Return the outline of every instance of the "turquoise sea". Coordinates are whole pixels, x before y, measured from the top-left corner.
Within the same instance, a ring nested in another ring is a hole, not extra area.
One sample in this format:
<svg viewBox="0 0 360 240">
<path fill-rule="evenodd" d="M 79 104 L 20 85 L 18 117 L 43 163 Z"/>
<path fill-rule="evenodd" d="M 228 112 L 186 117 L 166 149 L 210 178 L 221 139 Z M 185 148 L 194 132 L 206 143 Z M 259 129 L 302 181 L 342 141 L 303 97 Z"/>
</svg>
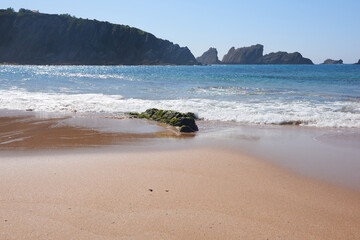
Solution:
<svg viewBox="0 0 360 240">
<path fill-rule="evenodd" d="M 129 111 L 136 111 L 140 112 L 152 107 L 182 111 L 192 111 L 205 120 L 228 121 L 250 124 L 281 124 L 295 122 L 305 126 L 342 128 L 360 128 L 360 65 L 227 65 L 205 66 L 5 66 L 0 66 L 0 109 L 11 109 L 22 110 L 31 109 L 37 111 L 60 112 L 98 113 L 122 114 Z"/>
</svg>

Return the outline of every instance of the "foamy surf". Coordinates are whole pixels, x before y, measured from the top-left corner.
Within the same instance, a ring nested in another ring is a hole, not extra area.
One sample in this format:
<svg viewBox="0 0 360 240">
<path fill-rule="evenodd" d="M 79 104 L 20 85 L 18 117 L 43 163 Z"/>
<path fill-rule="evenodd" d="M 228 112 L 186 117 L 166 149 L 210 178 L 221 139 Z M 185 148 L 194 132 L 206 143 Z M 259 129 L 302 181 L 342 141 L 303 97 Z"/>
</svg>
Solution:
<svg viewBox="0 0 360 240">
<path fill-rule="evenodd" d="M 0 109 L 26 110 L 29 109 L 36 111 L 53 112 L 62 112 L 97 113 L 122 114 L 126 112 L 133 111 L 141 112 L 149 108 L 170 109 L 183 112 L 193 112 L 197 114 L 199 118 L 206 120 L 225 121 L 230 121 L 248 124 L 274 124 L 281 125 L 286 124 L 319 127 L 350 128 L 360 128 L 360 102 L 354 101 L 322 102 L 300 101 L 284 101 L 275 98 L 267 101 L 259 102 L 251 102 L 229 101 L 196 98 L 186 99 L 158 100 L 150 100 L 130 98 L 127 99 L 120 95 L 108 95 L 95 93 L 91 94 L 73 94 L 55 93 L 29 92 L 23 89 L 12 89 L 10 90 L 0 90 Z"/>
</svg>

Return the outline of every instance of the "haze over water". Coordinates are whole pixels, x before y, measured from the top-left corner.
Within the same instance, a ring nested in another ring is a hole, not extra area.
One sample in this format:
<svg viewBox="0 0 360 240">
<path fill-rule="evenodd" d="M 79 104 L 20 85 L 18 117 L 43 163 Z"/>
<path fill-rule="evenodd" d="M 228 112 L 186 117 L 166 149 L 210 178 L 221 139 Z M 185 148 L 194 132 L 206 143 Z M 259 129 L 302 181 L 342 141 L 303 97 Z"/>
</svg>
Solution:
<svg viewBox="0 0 360 240">
<path fill-rule="evenodd" d="M 59 112 L 89 112 L 122 113 L 130 111 L 136 111 L 140 112 L 152 107 L 195 112 L 201 118 L 208 120 L 230 121 L 254 124 L 277 124 L 300 121 L 302 125 L 320 127 L 360 128 L 360 67 L 356 65 L 246 65 L 219 65 L 217 66 L 0 66 L 0 109 L 16 109 L 21 110 L 32 109 L 36 111 Z"/>
</svg>

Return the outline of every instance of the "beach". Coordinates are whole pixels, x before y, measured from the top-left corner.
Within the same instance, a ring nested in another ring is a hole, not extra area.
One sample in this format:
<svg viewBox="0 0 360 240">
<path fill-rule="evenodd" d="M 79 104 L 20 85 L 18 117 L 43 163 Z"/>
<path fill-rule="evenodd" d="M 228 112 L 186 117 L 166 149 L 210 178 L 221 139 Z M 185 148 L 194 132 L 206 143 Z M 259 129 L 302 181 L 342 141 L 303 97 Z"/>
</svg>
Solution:
<svg viewBox="0 0 360 240">
<path fill-rule="evenodd" d="M 89 127 L 74 127 L 74 121 L 66 122 L 80 132 L 75 132 L 78 137 L 91 132 L 97 136 L 95 140 L 108 139 L 102 144 L 78 140 L 75 148 L 58 143 L 70 137 L 74 138 L 74 131 L 62 132 L 61 138 L 54 139 L 53 145 L 62 147 L 50 147 L 41 141 L 31 147 L 24 141 L 16 141 L 20 144 L 1 150 L 0 173 L 0 239 L 356 239 L 360 238 L 360 191 L 345 185 L 336 184 L 295 172 L 279 164 L 245 153 L 245 150 L 223 141 L 210 131 L 202 137 L 161 137 L 162 128 L 153 128 L 149 122 L 143 122 L 147 127 L 140 125 L 131 125 L 127 122 L 119 122 L 120 127 L 110 130 L 113 134 L 118 130 L 118 137 L 109 136 L 108 130 L 101 131 L 87 120 L 79 122 Z M 124 129 L 135 128 L 143 130 L 130 133 L 124 138 Z M 35 124 L 42 127 L 36 131 L 43 132 L 42 139 L 48 134 L 44 130 L 50 126 Z M 253 136 L 248 135 L 247 143 L 254 142 Z M 52 117 L 44 122 L 56 121 Z M 135 136 L 134 142 L 127 141 Z M 200 121 L 200 131 L 204 128 Z M 237 136 L 244 139 L 239 133 Z"/>
<path fill-rule="evenodd" d="M 310 5 L 299 1 L 171 1 L 19 1 L 1 0 L 0 5 L 0 240 L 283 240 L 360 240 L 360 50 L 358 29 L 360 1 L 313 1 Z"/>
<path fill-rule="evenodd" d="M 232 239 L 360 239 L 360 152 L 359 69 L 355 66 L 253 65 L 177 66 L 18 66 L 0 66 L 0 239 Z M 150 120 L 132 118 L 128 112 L 142 113 L 150 108 L 194 113 L 199 131 L 192 133 L 180 133 L 179 128 Z"/>
</svg>

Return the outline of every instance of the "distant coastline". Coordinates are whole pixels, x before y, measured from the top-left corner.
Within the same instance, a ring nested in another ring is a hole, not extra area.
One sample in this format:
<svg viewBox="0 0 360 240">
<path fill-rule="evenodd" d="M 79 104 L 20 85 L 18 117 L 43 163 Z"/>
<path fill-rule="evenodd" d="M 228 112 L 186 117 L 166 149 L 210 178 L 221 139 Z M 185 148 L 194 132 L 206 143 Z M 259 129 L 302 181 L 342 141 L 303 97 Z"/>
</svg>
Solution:
<svg viewBox="0 0 360 240">
<path fill-rule="evenodd" d="M 0 41 L 0 63 L 27 65 L 193 65 L 198 64 L 195 58 L 187 47 L 182 47 L 169 41 L 157 38 L 152 34 L 133 27 L 92 20 L 77 18 L 71 16 L 67 14 L 55 15 L 57 14 L 46 14 L 25 10 L 17 12 L 9 10 L 0 10 L 0 31 L 2 38 Z"/>
<path fill-rule="evenodd" d="M 211 48 L 200 57 L 196 58 L 187 47 L 182 47 L 167 40 L 159 39 L 152 34 L 126 25 L 112 24 L 108 22 L 78 18 L 72 16 L 68 14 L 47 14 L 20 8 L 19 13 L 11 9 L 0 9 L 0 33 L 3 37 L 0 41 L 0 65 L 102 65 L 106 66 L 129 65 L 198 65 L 231 64 L 249 65 L 262 64 L 286 65 L 291 64 L 314 64 L 311 60 L 302 56 L 299 52 L 289 53 L 281 51 L 263 55 L 263 45 L 259 44 L 248 47 L 236 48 L 232 47 L 222 60 L 218 59 L 216 48 Z"/>
</svg>

